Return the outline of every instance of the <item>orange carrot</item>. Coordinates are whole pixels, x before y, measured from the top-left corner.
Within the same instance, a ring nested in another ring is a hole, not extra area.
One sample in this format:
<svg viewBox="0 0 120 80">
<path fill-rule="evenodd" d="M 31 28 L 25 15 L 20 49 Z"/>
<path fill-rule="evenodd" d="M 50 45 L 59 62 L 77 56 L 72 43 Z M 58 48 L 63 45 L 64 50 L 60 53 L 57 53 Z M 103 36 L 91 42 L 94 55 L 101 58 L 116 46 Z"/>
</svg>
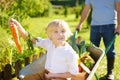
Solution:
<svg viewBox="0 0 120 80">
<path fill-rule="evenodd" d="M 26 32 L 25 30 L 20 23 L 16 20 L 12 18 L 11 17 L 10 22 L 13 22 L 16 26 L 18 31 L 24 40 L 27 40 L 28 36 L 27 30 Z"/>
<path fill-rule="evenodd" d="M 19 38 L 17 28 L 15 24 L 13 24 L 10 26 L 10 30 L 11 30 L 14 41 L 17 47 L 19 52 L 22 53 L 22 47 L 21 47 Z"/>
</svg>

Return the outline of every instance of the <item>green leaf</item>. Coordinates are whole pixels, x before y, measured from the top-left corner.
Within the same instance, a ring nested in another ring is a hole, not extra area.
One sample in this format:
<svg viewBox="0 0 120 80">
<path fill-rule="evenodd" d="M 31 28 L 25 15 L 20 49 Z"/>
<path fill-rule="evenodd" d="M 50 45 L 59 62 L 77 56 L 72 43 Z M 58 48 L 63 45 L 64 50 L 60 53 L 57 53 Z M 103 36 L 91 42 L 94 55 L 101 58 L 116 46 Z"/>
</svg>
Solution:
<svg viewBox="0 0 120 80">
<path fill-rule="evenodd" d="M 76 30 L 71 38 L 72 46 L 72 48 L 77 52 L 75 53 L 79 54 L 79 49 L 76 43 L 76 38 L 77 32 Z"/>
<path fill-rule="evenodd" d="M 84 54 L 82 53 L 86 52 L 86 45 L 85 41 L 81 41 L 80 46 L 80 54 Z"/>
</svg>

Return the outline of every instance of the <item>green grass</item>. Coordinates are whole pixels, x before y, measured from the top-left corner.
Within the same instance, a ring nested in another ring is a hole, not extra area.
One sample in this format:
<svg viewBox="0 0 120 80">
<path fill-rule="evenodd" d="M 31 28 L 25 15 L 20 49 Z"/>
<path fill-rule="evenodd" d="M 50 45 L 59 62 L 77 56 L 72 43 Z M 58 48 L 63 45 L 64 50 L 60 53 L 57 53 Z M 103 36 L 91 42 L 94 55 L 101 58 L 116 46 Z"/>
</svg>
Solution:
<svg viewBox="0 0 120 80">
<path fill-rule="evenodd" d="M 45 28 L 48 24 L 49 22 L 55 19 L 62 19 L 66 21 L 66 23 L 67 21 L 72 31 L 74 31 L 76 26 L 77 26 L 78 21 L 77 20 L 76 18 L 75 20 L 75 15 L 71 15 L 68 17 L 67 18 L 62 15 L 55 15 L 57 16 L 52 16 L 48 18 L 49 17 L 35 18 L 29 18 L 23 21 L 24 23 L 22 24 L 27 24 L 28 28 L 29 27 L 28 31 L 34 35 L 38 36 L 38 35 L 42 36 L 43 34 L 44 32 L 45 34 Z"/>
<path fill-rule="evenodd" d="M 52 16 L 48 18 L 47 17 L 39 18 L 30 18 L 25 20 L 24 22 L 28 24 L 29 29 L 28 31 L 33 35 L 37 36 L 46 37 L 45 30 L 45 28 L 49 22 L 55 19 L 62 19 L 66 21 L 70 27 L 73 33 L 79 21 L 79 19 L 75 19 L 75 15 L 69 15 L 67 18 L 62 15 L 55 15 L 57 16 Z M 120 68 L 119 62 L 120 52 L 119 48 L 120 50 L 120 43 L 119 45 L 120 37 L 117 37 L 116 42 L 116 48 L 115 48 L 117 53 L 116 55 L 116 59 L 114 72 L 115 76 L 115 80 L 119 80 L 120 79 L 119 74 L 120 76 L 120 70 L 119 66 Z M 105 56 L 99 65 L 98 70 L 97 68 L 96 72 L 99 78 L 100 77 L 101 77 L 105 75 L 106 73 L 106 58 Z M 83 26 L 83 28 L 81 32 L 80 31 L 78 35 L 82 37 L 82 40 L 84 40 L 88 43 L 90 43 L 89 36 L 90 28 L 87 29 L 86 27 L 87 27 L 85 23 Z M 101 48 L 104 50 L 105 49 L 103 45 L 103 43 L 101 40 Z M 92 80 L 96 80 L 95 79 L 94 75 Z"/>
</svg>

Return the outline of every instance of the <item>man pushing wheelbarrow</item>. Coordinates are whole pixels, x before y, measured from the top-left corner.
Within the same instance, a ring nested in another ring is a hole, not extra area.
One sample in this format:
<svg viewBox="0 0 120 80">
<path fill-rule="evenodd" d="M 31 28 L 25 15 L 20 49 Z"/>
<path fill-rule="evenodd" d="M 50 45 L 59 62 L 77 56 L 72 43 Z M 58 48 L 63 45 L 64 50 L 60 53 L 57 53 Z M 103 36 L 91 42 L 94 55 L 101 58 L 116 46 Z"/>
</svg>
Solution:
<svg viewBox="0 0 120 80">
<path fill-rule="evenodd" d="M 81 18 L 77 27 L 77 29 L 81 30 L 82 26 L 83 23 L 88 16 L 91 10 L 93 14 L 88 17 L 91 17 L 90 30 L 91 28 L 90 33 L 90 40 L 95 46 L 99 47 L 100 46 L 100 42 L 102 38 L 106 49 L 107 49 L 107 47 L 114 36 L 115 32 L 116 33 L 120 34 L 120 0 L 110 0 L 112 1 L 104 0 L 85 0 L 85 6 L 81 15 Z M 107 73 L 105 77 L 106 79 L 104 80 L 114 80 L 114 72 L 113 74 L 115 59 L 115 40 L 112 44 L 111 48 L 109 50 L 106 54 L 107 60 Z M 117 22 L 117 27 L 116 25 Z"/>
</svg>

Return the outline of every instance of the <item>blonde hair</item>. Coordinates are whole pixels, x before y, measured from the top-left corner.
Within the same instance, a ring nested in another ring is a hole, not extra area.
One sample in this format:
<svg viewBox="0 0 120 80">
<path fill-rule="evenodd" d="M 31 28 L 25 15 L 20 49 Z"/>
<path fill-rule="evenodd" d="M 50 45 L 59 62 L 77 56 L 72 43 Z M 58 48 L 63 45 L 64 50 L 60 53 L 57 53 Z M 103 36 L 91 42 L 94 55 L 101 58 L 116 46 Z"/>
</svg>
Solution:
<svg viewBox="0 0 120 80">
<path fill-rule="evenodd" d="M 48 38 L 52 39 L 51 38 L 51 35 L 53 31 L 54 31 L 58 28 L 63 28 L 65 31 L 66 35 L 66 39 L 68 39 L 72 34 L 72 33 L 68 25 L 64 20 L 63 20 L 58 19 L 54 20 L 48 24 L 47 28 L 46 29 L 47 34 Z"/>
</svg>

